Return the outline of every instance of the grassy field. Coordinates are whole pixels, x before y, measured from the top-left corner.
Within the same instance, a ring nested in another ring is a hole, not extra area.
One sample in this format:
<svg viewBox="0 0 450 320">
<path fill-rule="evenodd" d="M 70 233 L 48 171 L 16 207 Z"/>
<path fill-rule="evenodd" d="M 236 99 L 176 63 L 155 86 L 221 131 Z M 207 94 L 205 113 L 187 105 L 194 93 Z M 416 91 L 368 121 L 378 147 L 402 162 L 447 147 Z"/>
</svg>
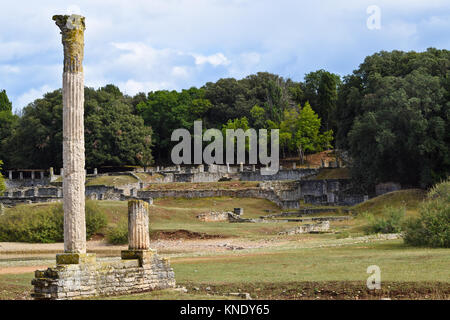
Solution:
<svg viewBox="0 0 450 320">
<path fill-rule="evenodd" d="M 119 186 L 138 182 L 138 180 L 132 176 L 128 175 L 117 175 L 115 176 L 100 176 L 93 178 L 88 178 L 86 182 L 86 186 L 98 185 L 115 186 Z"/>
<path fill-rule="evenodd" d="M 388 296 L 400 290 L 407 297 L 416 297 L 424 298 L 428 293 L 430 298 L 449 298 L 450 292 L 450 257 L 448 249 L 407 248 L 400 240 L 373 243 L 353 244 L 334 247 L 299 248 L 279 248 L 275 250 L 259 250 L 202 256 L 187 256 L 171 259 L 171 264 L 175 271 L 177 283 L 188 288 L 188 294 L 170 291 L 157 292 L 120 297 L 120 299 L 203 299 L 216 298 L 229 298 L 224 295 L 230 292 L 249 292 L 255 298 L 300 298 L 296 294 L 303 292 L 303 298 L 315 298 L 331 291 L 341 292 L 341 298 L 353 298 L 355 294 L 372 295 L 365 287 L 365 282 L 368 276 L 366 270 L 369 265 L 378 265 L 381 270 L 383 293 Z M 30 281 L 34 275 L 28 273 L 15 275 L 0 275 L 0 299 L 15 298 L 26 298 L 31 289 Z M 289 290 L 289 295 L 285 296 L 286 291 Z M 213 288 L 207 291 L 207 287 Z"/>
<path fill-rule="evenodd" d="M 321 168 L 319 174 L 311 178 L 312 179 L 349 179 L 350 177 L 350 173 L 348 168 Z"/>
<path fill-rule="evenodd" d="M 244 207 L 244 217 L 251 218 L 282 212 L 279 208 L 267 200 L 261 199 L 232 198 L 176 199 L 156 199 L 150 213 L 150 223 L 152 231 L 163 231 L 186 230 L 224 237 L 224 242 L 228 239 L 238 239 L 256 243 L 276 241 L 276 246 L 255 247 L 221 252 L 204 250 L 171 254 L 171 264 L 175 271 L 177 283 L 188 288 L 188 293 L 175 292 L 171 290 L 117 297 L 111 299 L 229 299 L 229 292 L 249 292 L 253 298 L 272 299 L 377 299 L 381 297 L 433 299 L 450 299 L 450 249 L 419 248 L 406 246 L 401 239 L 370 241 L 363 236 L 362 228 L 367 222 L 362 216 L 362 212 L 369 212 L 379 216 L 384 214 L 386 207 L 406 207 L 407 216 L 417 215 L 418 208 L 424 196 L 424 191 L 413 189 L 394 192 L 370 200 L 349 209 L 356 213 L 352 220 L 330 223 L 334 233 L 282 236 L 277 233 L 300 224 L 296 222 L 254 223 L 201 222 L 195 216 L 209 211 L 230 211 L 236 207 Z M 4 274 L 0 274 L 0 299 L 18 299 L 29 298 L 33 273 Z M 118 201 L 97 201 L 100 207 L 108 217 L 109 227 L 127 218 L 127 203 Z M 378 265 L 381 270 L 382 290 L 372 293 L 366 289 L 367 269 L 371 265 Z M 11 210 L 35 210 L 52 204 L 20 205 Z"/>
</svg>

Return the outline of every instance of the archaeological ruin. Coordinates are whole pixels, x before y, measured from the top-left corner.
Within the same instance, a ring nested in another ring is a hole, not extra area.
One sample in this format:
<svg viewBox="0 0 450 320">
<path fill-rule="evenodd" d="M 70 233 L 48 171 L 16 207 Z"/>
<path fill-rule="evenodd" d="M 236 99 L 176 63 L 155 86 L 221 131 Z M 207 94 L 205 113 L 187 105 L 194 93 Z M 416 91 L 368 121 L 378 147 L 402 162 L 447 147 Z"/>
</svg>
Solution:
<svg viewBox="0 0 450 320">
<path fill-rule="evenodd" d="M 129 226 L 129 250 L 123 252 L 121 261 L 100 263 L 96 261 L 96 255 L 86 251 L 85 196 L 85 181 L 84 126 L 84 83 L 83 66 L 85 18 L 78 15 L 55 15 L 53 19 L 61 31 L 64 51 L 63 94 L 63 151 L 62 190 L 64 217 L 64 253 L 56 255 L 56 267 L 41 271 L 36 271 L 32 282 L 34 289 L 32 296 L 36 299 L 69 299 L 87 296 L 130 293 L 174 287 L 175 283 L 174 273 L 167 260 L 159 257 L 149 246 L 148 212 L 149 204 L 141 200 L 129 200 L 128 222 Z"/>
</svg>

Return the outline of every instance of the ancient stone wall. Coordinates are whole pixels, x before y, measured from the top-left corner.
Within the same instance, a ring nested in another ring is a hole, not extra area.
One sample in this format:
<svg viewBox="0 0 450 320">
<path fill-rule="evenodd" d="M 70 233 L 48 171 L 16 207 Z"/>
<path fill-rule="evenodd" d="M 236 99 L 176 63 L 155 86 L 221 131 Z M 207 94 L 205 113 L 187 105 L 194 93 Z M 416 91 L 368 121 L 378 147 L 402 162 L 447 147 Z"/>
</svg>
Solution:
<svg viewBox="0 0 450 320">
<path fill-rule="evenodd" d="M 314 224 L 306 224 L 289 229 L 290 230 L 280 232 L 279 234 L 288 235 L 300 234 L 305 233 L 314 233 L 327 232 L 329 229 L 330 225 L 329 221 L 321 221 L 321 222 Z"/>
<path fill-rule="evenodd" d="M 124 256 L 122 260 L 111 262 L 103 262 L 89 261 L 89 263 L 69 264 L 61 264 L 43 271 L 35 271 L 35 278 L 32 282 L 34 289 L 32 296 L 36 299 L 67 299 L 80 298 L 90 296 L 101 296 L 136 293 L 160 289 L 172 288 L 175 287 L 175 278 L 173 270 L 170 266 L 168 260 L 160 257 L 155 252 L 147 251 L 145 256 L 139 258 L 129 259 Z"/>
<path fill-rule="evenodd" d="M 230 212 L 206 212 L 208 213 L 204 213 L 197 215 L 197 219 L 198 219 L 203 222 L 219 222 L 228 221 L 229 219 L 229 214 L 233 214 Z"/>
<path fill-rule="evenodd" d="M 262 181 L 285 180 L 298 180 L 313 176 L 319 173 L 319 169 L 291 169 L 287 170 L 279 170 L 276 174 L 272 175 L 263 175 L 258 171 L 252 172 L 245 171 L 239 174 L 241 175 L 240 180 L 245 181 Z"/>
<path fill-rule="evenodd" d="M 15 179 L 13 180 L 5 179 L 5 184 L 7 189 L 12 189 L 29 187 L 38 186 L 46 186 L 50 184 L 50 179 L 49 177 L 45 177 L 42 179 Z"/>
</svg>

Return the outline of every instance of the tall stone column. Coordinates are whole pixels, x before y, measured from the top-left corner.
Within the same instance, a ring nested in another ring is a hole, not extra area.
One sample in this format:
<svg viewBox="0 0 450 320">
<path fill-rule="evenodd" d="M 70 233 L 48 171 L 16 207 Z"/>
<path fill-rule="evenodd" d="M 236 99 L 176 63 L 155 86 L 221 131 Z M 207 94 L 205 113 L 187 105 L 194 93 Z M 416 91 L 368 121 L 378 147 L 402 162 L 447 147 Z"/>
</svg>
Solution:
<svg viewBox="0 0 450 320">
<path fill-rule="evenodd" d="M 148 250 L 150 247 L 149 232 L 149 228 L 148 203 L 144 201 L 140 200 L 130 200 L 128 203 L 128 230 L 129 250 Z"/>
<path fill-rule="evenodd" d="M 84 53 L 84 40 L 85 18 L 78 15 L 57 15 L 52 17 L 61 31 L 64 50 L 63 95 L 63 183 L 64 233 L 64 253 L 86 253 L 85 203 L 85 167 L 84 128 L 84 77 L 82 64 Z"/>
</svg>

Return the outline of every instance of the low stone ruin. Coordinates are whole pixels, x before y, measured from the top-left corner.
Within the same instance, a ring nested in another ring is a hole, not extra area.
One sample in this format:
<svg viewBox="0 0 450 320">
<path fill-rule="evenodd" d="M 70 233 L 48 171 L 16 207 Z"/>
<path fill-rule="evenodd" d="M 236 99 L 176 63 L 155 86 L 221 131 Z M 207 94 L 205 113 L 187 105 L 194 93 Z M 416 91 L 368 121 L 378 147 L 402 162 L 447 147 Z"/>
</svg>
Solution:
<svg viewBox="0 0 450 320">
<path fill-rule="evenodd" d="M 128 294 L 175 287 L 175 276 L 168 259 L 162 258 L 153 250 L 149 248 L 148 209 L 148 204 L 140 200 L 131 200 L 128 204 L 129 240 L 129 250 L 121 252 L 121 260 L 110 262 L 97 262 L 95 254 L 83 253 L 65 253 L 56 256 L 56 267 L 36 271 L 32 283 L 34 290 L 32 297 L 39 300 L 46 299 L 63 300 L 90 296 Z"/>
<path fill-rule="evenodd" d="M 329 231 L 330 225 L 329 221 L 324 221 L 314 224 L 307 224 L 299 226 L 279 233 L 279 235 L 290 235 L 308 233 L 318 233 L 325 232 Z"/>
</svg>

